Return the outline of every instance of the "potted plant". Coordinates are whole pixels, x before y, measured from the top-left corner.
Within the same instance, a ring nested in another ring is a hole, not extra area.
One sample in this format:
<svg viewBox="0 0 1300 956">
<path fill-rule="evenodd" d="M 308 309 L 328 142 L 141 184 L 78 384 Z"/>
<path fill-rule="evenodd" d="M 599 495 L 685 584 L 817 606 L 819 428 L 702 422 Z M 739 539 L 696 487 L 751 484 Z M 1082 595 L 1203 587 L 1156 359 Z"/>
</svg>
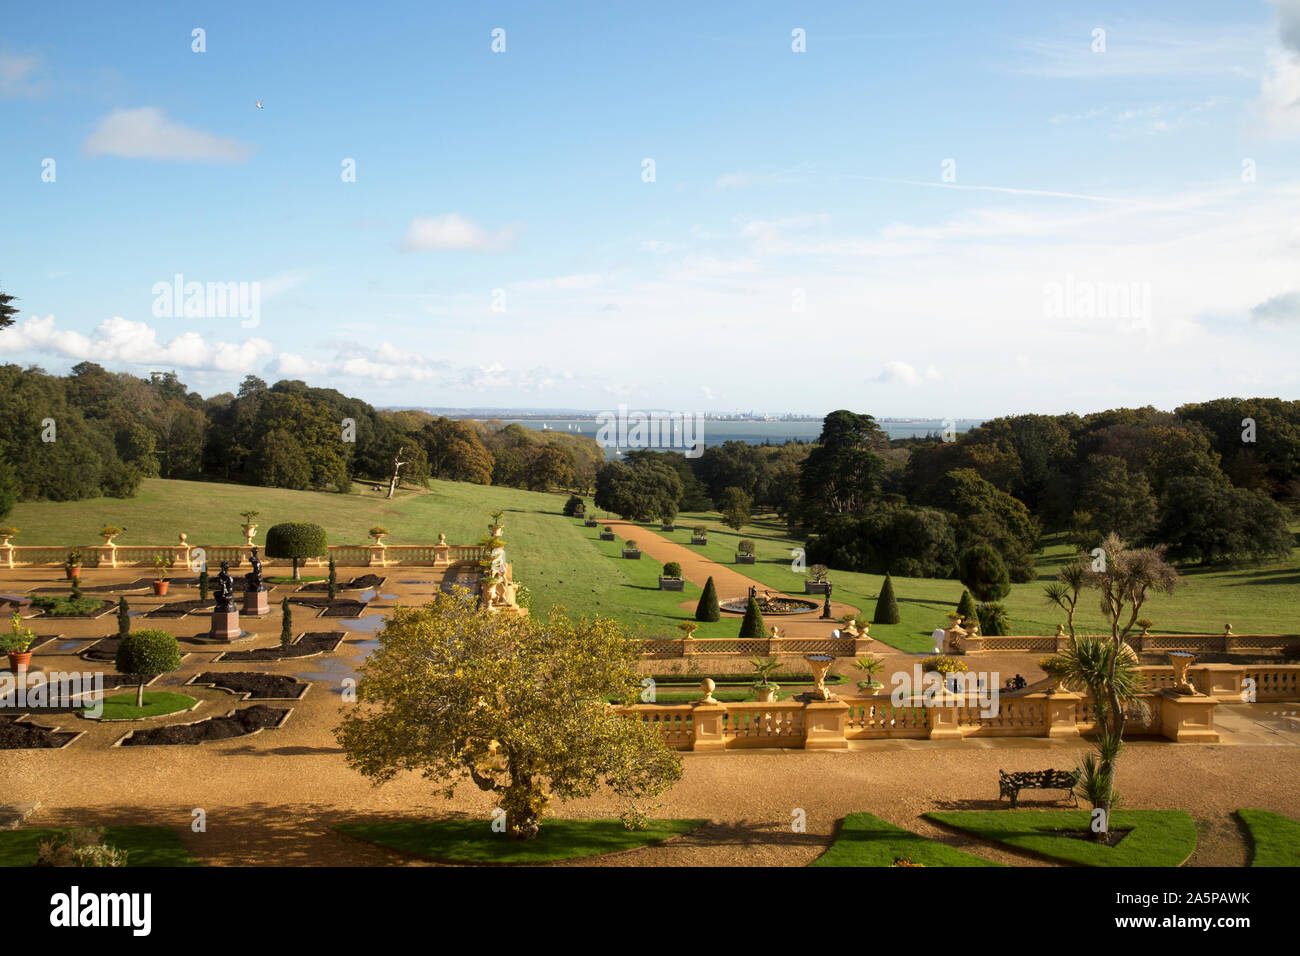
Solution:
<svg viewBox="0 0 1300 956">
<path fill-rule="evenodd" d="M 106 546 L 114 548 L 113 539 L 125 531 L 125 529 L 114 525 L 105 525 L 99 532 L 100 536 L 104 538 Z"/>
<path fill-rule="evenodd" d="M 675 515 L 666 514 L 661 517 L 661 531 L 671 531 L 675 530 Z"/>
<path fill-rule="evenodd" d="M 166 596 L 169 584 L 166 571 L 174 565 L 174 558 L 161 552 L 155 554 L 153 561 L 156 576 L 152 583 L 155 596 Z"/>
<path fill-rule="evenodd" d="M 829 594 L 830 583 L 828 578 L 829 570 L 825 564 L 813 564 L 808 570 L 805 582 L 805 594 Z"/>
<path fill-rule="evenodd" d="M 663 567 L 663 572 L 659 577 L 659 589 L 667 591 L 684 591 L 684 581 L 682 577 L 682 569 L 679 562 L 668 562 Z"/>
<path fill-rule="evenodd" d="M 779 662 L 775 657 L 751 659 L 749 663 L 754 668 L 758 675 L 758 680 L 753 684 L 757 701 L 763 703 L 772 702 L 780 687 L 770 679 L 780 666 Z"/>
<path fill-rule="evenodd" d="M 1154 626 L 1154 622 L 1147 618 L 1139 618 L 1134 622 L 1141 630 L 1141 637 L 1145 637 L 1149 636 L 1149 629 Z M 3 534 L 2 530 L 0 530 L 0 534 Z"/>
<path fill-rule="evenodd" d="M 601 541 L 611 541 L 615 540 L 615 535 L 612 527 L 607 525 L 603 529 L 599 536 Z"/>
<path fill-rule="evenodd" d="M 490 533 L 493 537 L 499 537 L 503 529 L 501 521 L 504 511 L 499 509 L 488 514 L 491 520 Z"/>
<path fill-rule="evenodd" d="M 78 578 L 83 562 L 82 554 L 79 550 L 74 549 L 69 551 L 65 559 L 64 566 L 66 578 L 72 580 Z"/>
<path fill-rule="evenodd" d="M 633 539 L 628 539 L 622 551 L 622 557 L 630 559 L 640 559 L 642 554 L 637 545 L 637 541 Z"/>
<path fill-rule="evenodd" d="M 584 521 L 584 527 L 597 527 L 599 523 L 594 515 L 588 515 Z"/>
<path fill-rule="evenodd" d="M 0 636 L 0 644 L 7 654 L 11 671 L 15 674 L 27 672 L 32 654 L 29 649 L 37 637 L 32 630 L 23 625 L 21 615 L 16 611 L 11 617 L 11 632 Z"/>
<path fill-rule="evenodd" d="M 699 628 L 699 623 L 694 621 L 683 621 L 679 623 L 678 627 L 684 634 L 684 639 L 693 639 L 693 634 Z"/>
<path fill-rule="evenodd" d="M 883 689 L 884 685 L 876 678 L 877 673 L 883 668 L 884 662 L 873 655 L 867 654 L 857 659 L 855 665 L 863 674 L 864 679 L 858 681 L 857 686 L 870 696 L 879 694 Z"/>
<path fill-rule="evenodd" d="M 0 547 L 10 547 L 10 538 L 20 533 L 17 528 L 6 526 L 0 528 Z"/>
<path fill-rule="evenodd" d="M 375 546 L 382 546 L 383 538 L 390 533 L 385 527 L 376 525 L 369 529 L 369 534 L 374 540 Z"/>
<path fill-rule="evenodd" d="M 708 531 L 707 527 L 702 525 L 693 527 L 691 540 L 690 544 L 697 545 L 707 545 L 707 537 Z"/>
<path fill-rule="evenodd" d="M 1037 661 L 1038 665 L 1053 682 L 1053 686 L 1049 689 L 1049 693 L 1056 693 L 1066 690 L 1065 681 L 1069 674 L 1069 661 L 1064 655 L 1052 654 L 1041 658 Z"/>
<path fill-rule="evenodd" d="M 260 512 L 253 510 L 249 510 L 240 513 L 244 521 L 241 527 L 246 539 L 246 545 L 251 547 L 253 543 L 253 539 L 257 529 L 257 525 L 256 520 Z"/>
<path fill-rule="evenodd" d="M 738 542 L 737 549 L 735 556 L 735 563 L 753 565 L 755 562 L 755 545 L 754 541 L 747 539 L 743 539 Z"/>
</svg>

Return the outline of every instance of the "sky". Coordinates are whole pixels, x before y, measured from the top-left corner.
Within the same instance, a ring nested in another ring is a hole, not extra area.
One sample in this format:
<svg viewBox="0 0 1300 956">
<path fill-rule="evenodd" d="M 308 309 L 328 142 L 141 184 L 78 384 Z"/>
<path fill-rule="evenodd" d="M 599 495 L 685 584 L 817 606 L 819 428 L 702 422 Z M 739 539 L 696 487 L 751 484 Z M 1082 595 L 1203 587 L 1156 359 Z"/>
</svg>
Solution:
<svg viewBox="0 0 1300 956">
<path fill-rule="evenodd" d="M 712 4 L 144 3 L 11 4 L 0 23 L 0 211 L 0 290 L 18 297 L 18 323 L 0 333 L 0 360 L 62 372 L 83 360 L 138 374 L 170 369 L 204 395 L 235 389 L 245 375 L 301 379 L 387 406 L 524 407 L 820 414 L 841 407 L 888 417 L 972 418 L 1181 403 L 1225 396 L 1300 396 L 1300 0 L 1156 3 L 755 3 Z"/>
</svg>

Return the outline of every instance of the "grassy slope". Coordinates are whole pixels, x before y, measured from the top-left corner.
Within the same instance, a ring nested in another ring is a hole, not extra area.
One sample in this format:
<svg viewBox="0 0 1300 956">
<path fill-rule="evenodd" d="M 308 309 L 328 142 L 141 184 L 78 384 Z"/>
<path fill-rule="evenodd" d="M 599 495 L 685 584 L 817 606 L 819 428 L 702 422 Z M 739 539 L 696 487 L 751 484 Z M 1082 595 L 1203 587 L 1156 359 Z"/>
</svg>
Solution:
<svg viewBox="0 0 1300 956">
<path fill-rule="evenodd" d="M 358 839 L 431 859 L 476 863 L 531 864 L 596 856 L 657 843 L 697 828 L 706 821 L 689 819 L 651 819 L 643 830 L 628 831 L 619 820 L 575 820 L 544 818 L 536 839 L 525 841 L 512 840 L 506 834 L 492 832 L 489 820 L 450 820 L 339 825 L 335 829 Z"/>
<path fill-rule="evenodd" d="M 105 827 L 105 842 L 110 845 L 128 851 L 127 865 L 131 867 L 169 866 L 196 866 L 200 865 L 181 844 L 175 831 L 171 828 L 155 826 L 133 826 L 113 827 Z M 37 859 L 39 845 L 61 831 L 56 829 L 36 828 L 0 832 L 0 866 L 33 866 Z"/>
<path fill-rule="evenodd" d="M 1250 809 L 1239 809 L 1236 814 L 1246 826 L 1250 835 L 1253 851 L 1251 867 L 1300 867 L 1300 821 L 1273 812 Z"/>
<path fill-rule="evenodd" d="M 97 529 L 107 522 L 128 528 L 118 543 L 164 544 L 184 530 L 193 544 L 238 542 L 241 510 L 259 510 L 260 540 L 269 524 L 289 520 L 311 520 L 323 525 L 333 543 L 365 543 L 372 524 L 388 527 L 392 544 L 432 542 L 441 531 L 452 543 L 475 543 L 486 533 L 487 511 L 503 508 L 508 552 L 518 579 L 530 585 L 536 609 L 559 603 L 576 613 L 601 613 L 646 632 L 677 636 L 675 624 L 693 616 L 675 605 L 698 597 L 698 587 L 688 583 L 685 593 L 655 591 L 658 565 L 651 560 L 629 561 L 618 556 L 622 542 L 598 542 L 598 530 L 560 515 L 565 495 L 447 482 L 432 482 L 430 493 L 401 492 L 391 501 L 369 491 L 348 495 L 154 479 L 144 481 L 137 498 L 20 503 L 5 522 L 22 529 L 14 544 L 98 544 Z M 1207 633 L 1231 622 L 1236 632 L 1296 633 L 1294 602 L 1300 580 L 1300 555 L 1289 561 L 1238 570 L 1189 571 L 1177 596 L 1152 598 L 1144 612 L 1156 622 L 1156 632 Z M 786 536 L 783 523 L 770 516 L 758 518 L 739 535 L 721 525 L 717 515 L 680 515 L 672 540 L 688 543 L 692 525 L 703 524 L 712 528 L 704 554 L 731 565 L 736 543 L 742 537 L 756 541 L 758 563 L 738 569 L 772 588 L 802 593 L 802 575 L 791 571 L 791 550 L 803 544 Z M 961 584 L 950 580 L 896 578 L 894 583 L 902 618 L 899 625 L 872 625 L 872 636 L 906 651 L 929 651 L 931 632 L 960 598 Z M 1062 617 L 1043 602 L 1042 587 L 1072 552 L 1060 539 L 1049 539 L 1039 562 L 1039 581 L 1014 586 L 1006 603 L 1014 633 L 1051 634 Z M 834 572 L 835 598 L 861 608 L 871 618 L 882 577 L 839 571 Z M 739 630 L 737 620 L 702 625 L 697 637 L 735 637 Z M 1090 600 L 1077 615 L 1081 629 L 1100 629 L 1102 615 Z"/>
<path fill-rule="evenodd" d="M 869 813 L 847 814 L 831 846 L 809 866 L 818 867 L 891 867 L 898 858 L 909 858 L 913 863 L 928 867 L 997 867 L 1001 864 L 955 849 L 884 821 Z"/>
<path fill-rule="evenodd" d="M 1060 835 L 1059 830 L 1087 831 L 1091 812 L 1080 810 L 1019 810 L 931 812 L 923 815 L 928 819 L 975 834 L 983 838 L 1067 862 L 1093 867 L 1172 867 L 1181 865 L 1192 853 L 1196 844 L 1196 826 L 1190 815 L 1184 811 L 1164 810 L 1116 810 L 1112 817 L 1112 827 L 1133 829 L 1114 847 L 1101 846 L 1087 839 Z"/>
</svg>

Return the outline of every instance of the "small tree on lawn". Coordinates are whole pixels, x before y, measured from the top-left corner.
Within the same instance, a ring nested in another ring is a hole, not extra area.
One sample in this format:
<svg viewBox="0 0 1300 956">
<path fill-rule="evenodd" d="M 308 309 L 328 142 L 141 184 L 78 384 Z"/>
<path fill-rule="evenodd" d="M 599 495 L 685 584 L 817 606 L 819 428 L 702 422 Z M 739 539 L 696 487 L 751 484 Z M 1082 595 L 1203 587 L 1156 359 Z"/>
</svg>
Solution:
<svg viewBox="0 0 1300 956">
<path fill-rule="evenodd" d="M 1150 593 L 1173 594 L 1181 582 L 1176 570 L 1164 560 L 1164 548 L 1129 548 L 1113 533 L 1102 540 L 1100 556 L 1091 564 L 1081 557 L 1061 568 L 1057 581 L 1044 588 L 1048 601 L 1066 610 L 1071 644 L 1065 656 L 1070 681 L 1085 685 L 1093 696 L 1096 719 L 1096 755 L 1089 755 L 1081 765 L 1080 786 L 1094 807 L 1104 810 L 1100 828 L 1094 831 L 1097 840 L 1109 843 L 1111 813 L 1117 798 L 1115 787 L 1116 769 L 1128 717 L 1136 704 L 1139 691 L 1138 671 L 1123 648 Z M 1092 637 L 1075 635 L 1073 619 L 1080 593 L 1086 587 L 1100 593 L 1100 607 L 1110 627 L 1110 636 Z"/>
<path fill-rule="evenodd" d="M 282 599 L 282 623 L 280 639 L 281 648 L 288 648 L 292 641 L 292 615 L 290 603 L 287 596 Z"/>
<path fill-rule="evenodd" d="M 741 639 L 752 638 L 761 639 L 766 636 L 762 614 L 756 599 L 750 598 L 747 604 L 745 615 L 742 623 L 739 635 Z"/>
<path fill-rule="evenodd" d="M 697 605 L 695 615 L 696 621 L 707 622 L 716 622 L 720 620 L 720 610 L 718 598 L 713 579 L 710 575 L 707 581 Z"/>
<path fill-rule="evenodd" d="M 143 707 L 144 686 L 150 680 L 162 674 L 173 672 L 180 666 L 182 656 L 177 639 L 169 633 L 159 630 L 141 630 L 130 632 L 121 640 L 115 658 L 114 665 L 119 672 L 135 677 L 137 681 L 137 707 Z"/>
<path fill-rule="evenodd" d="M 724 524 L 738 531 L 750 522 L 753 502 L 752 497 L 741 488 L 732 486 L 724 489 L 718 501 L 718 510 L 722 515 Z"/>
<path fill-rule="evenodd" d="M 606 700 L 634 703 L 641 689 L 640 646 L 615 621 L 599 618 L 574 622 L 557 612 L 544 620 L 478 612 L 463 590 L 438 594 L 422 608 L 397 608 L 379 634 L 379 647 L 361 666 L 357 708 L 349 709 L 335 733 L 350 766 L 380 784 L 404 770 L 418 770 L 448 797 L 465 778 L 496 796 L 510 835 L 518 840 L 535 838 L 553 796 L 563 800 L 592 796 L 604 784 L 628 802 L 624 824 L 638 827 L 645 814 L 638 801 L 659 794 L 681 777 L 681 760 L 652 725 L 620 715 Z"/>
<path fill-rule="evenodd" d="M 120 596 L 118 604 L 117 617 L 119 637 L 124 638 L 129 634 L 130 628 L 130 619 L 129 606 L 125 596 Z"/>
<path fill-rule="evenodd" d="M 1010 593 L 1010 583 L 1009 574 L 1004 561 L 994 548 L 986 544 L 977 544 L 963 551 L 959 559 L 959 570 L 960 580 L 980 602 L 998 601 Z"/>
<path fill-rule="evenodd" d="M 292 560 L 294 581 L 300 580 L 299 561 L 324 556 L 328 551 L 326 532 L 317 524 L 298 522 L 276 524 L 267 530 L 265 552 L 268 557 Z"/>
<path fill-rule="evenodd" d="M 900 614 L 890 575 L 886 573 L 878 598 L 873 617 L 873 622 L 879 624 L 896 624 L 900 622 Z"/>
</svg>

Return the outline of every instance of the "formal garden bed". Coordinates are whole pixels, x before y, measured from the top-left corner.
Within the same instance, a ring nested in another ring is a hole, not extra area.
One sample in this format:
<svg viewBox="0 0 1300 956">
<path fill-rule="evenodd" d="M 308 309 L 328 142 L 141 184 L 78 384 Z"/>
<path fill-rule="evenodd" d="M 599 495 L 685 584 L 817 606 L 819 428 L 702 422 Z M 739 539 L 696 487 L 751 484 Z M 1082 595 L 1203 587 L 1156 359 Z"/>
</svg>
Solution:
<svg viewBox="0 0 1300 956">
<path fill-rule="evenodd" d="M 33 609 L 39 610 L 44 617 L 93 619 L 101 616 L 116 606 L 115 602 L 93 597 L 75 597 L 65 595 L 37 595 L 32 598 L 31 605 Z"/>
<path fill-rule="evenodd" d="M 295 605 L 319 609 L 319 617 L 331 617 L 344 618 L 359 617 L 368 608 L 368 603 L 352 599 L 300 598 L 290 598 L 291 603 Z"/>
<path fill-rule="evenodd" d="M 334 631 L 330 632 L 311 632 L 302 634 L 286 648 L 276 645 L 271 647 L 240 651 L 227 651 L 220 654 L 213 662 L 264 662 L 304 658 L 331 652 L 337 649 L 346 636 L 346 632 Z"/>
<path fill-rule="evenodd" d="M 530 840 L 515 840 L 503 832 L 494 832 L 486 819 L 451 819 L 447 820 L 342 824 L 333 827 L 340 833 L 402 853 L 438 862 L 486 865 L 532 865 L 594 857 L 629 851 L 675 838 L 703 826 L 708 821 L 700 819 L 650 819 L 642 830 L 628 830 L 619 819 L 575 820 L 543 818 L 537 837 Z"/>
<path fill-rule="evenodd" d="M 83 708 L 80 715 L 88 719 L 110 722 L 142 720 L 171 715 L 196 709 L 201 702 L 188 695 L 172 692 L 158 691 L 146 692 L 143 696 L 143 706 L 137 706 L 137 693 L 133 691 L 105 697 L 102 703 L 102 712 L 97 717 Z"/>
<path fill-rule="evenodd" d="M 339 590 L 353 590 L 378 589 L 386 583 L 387 578 L 372 573 L 353 578 L 345 583 L 339 583 L 337 586 Z M 328 592 L 328 581 L 324 582 L 313 582 L 298 589 L 299 592 Z M 414 582 L 418 583 L 435 583 L 433 582 Z"/>
<path fill-rule="evenodd" d="M 28 723 L 18 715 L 12 716 L 0 716 L 0 750 L 29 749 L 57 749 L 67 746 L 85 731 L 63 731 L 58 727 L 45 727 Z"/>
<path fill-rule="evenodd" d="M 1114 810 L 1111 819 L 1111 830 L 1122 833 L 1122 838 L 1111 847 L 1095 842 L 1089 829 L 1091 811 L 1085 810 L 1020 810 L 928 812 L 924 815 L 926 819 L 970 833 L 983 839 L 1054 860 L 1085 866 L 1102 867 L 1175 867 L 1183 864 L 1196 849 L 1196 826 L 1189 813 L 1175 810 Z"/>
<path fill-rule="evenodd" d="M 210 612 L 215 606 L 214 601 L 210 599 L 205 601 L 195 599 L 168 603 L 147 612 L 143 616 L 147 618 L 179 618 L 191 613 L 202 612 Z"/>
<path fill-rule="evenodd" d="M 185 686 L 208 686 L 242 696 L 244 700 L 254 699 L 267 700 L 299 700 L 310 687 L 310 682 L 301 681 L 291 676 L 258 672 L 244 671 L 240 672 L 205 672 L 194 676 Z"/>
<path fill-rule="evenodd" d="M 259 704 L 240 710 L 235 710 L 224 716 L 207 718 L 193 723 L 176 725 L 132 731 L 116 742 L 114 746 L 178 745 L 191 745 L 251 735 L 266 729 L 273 729 L 282 726 L 292 712 L 292 708 L 274 708 Z"/>
<path fill-rule="evenodd" d="M 175 830 L 167 827 L 141 825 L 137 826 L 107 826 L 103 828 L 103 843 L 127 853 L 126 867 L 156 867 L 197 866 L 201 865 L 182 845 Z M 0 867 L 31 867 L 37 862 L 40 845 L 70 833 L 67 829 L 45 828 L 22 828 L 0 832 Z"/>
<path fill-rule="evenodd" d="M 1245 827 L 1249 836 L 1252 849 L 1251 867 L 1300 867 L 1300 821 L 1274 812 L 1254 809 L 1238 809 L 1235 814 Z"/>
<path fill-rule="evenodd" d="M 815 867 L 996 867 L 1002 864 L 953 848 L 887 822 L 870 813 L 848 814 L 840 824 L 828 849 L 809 865 Z"/>
</svg>

